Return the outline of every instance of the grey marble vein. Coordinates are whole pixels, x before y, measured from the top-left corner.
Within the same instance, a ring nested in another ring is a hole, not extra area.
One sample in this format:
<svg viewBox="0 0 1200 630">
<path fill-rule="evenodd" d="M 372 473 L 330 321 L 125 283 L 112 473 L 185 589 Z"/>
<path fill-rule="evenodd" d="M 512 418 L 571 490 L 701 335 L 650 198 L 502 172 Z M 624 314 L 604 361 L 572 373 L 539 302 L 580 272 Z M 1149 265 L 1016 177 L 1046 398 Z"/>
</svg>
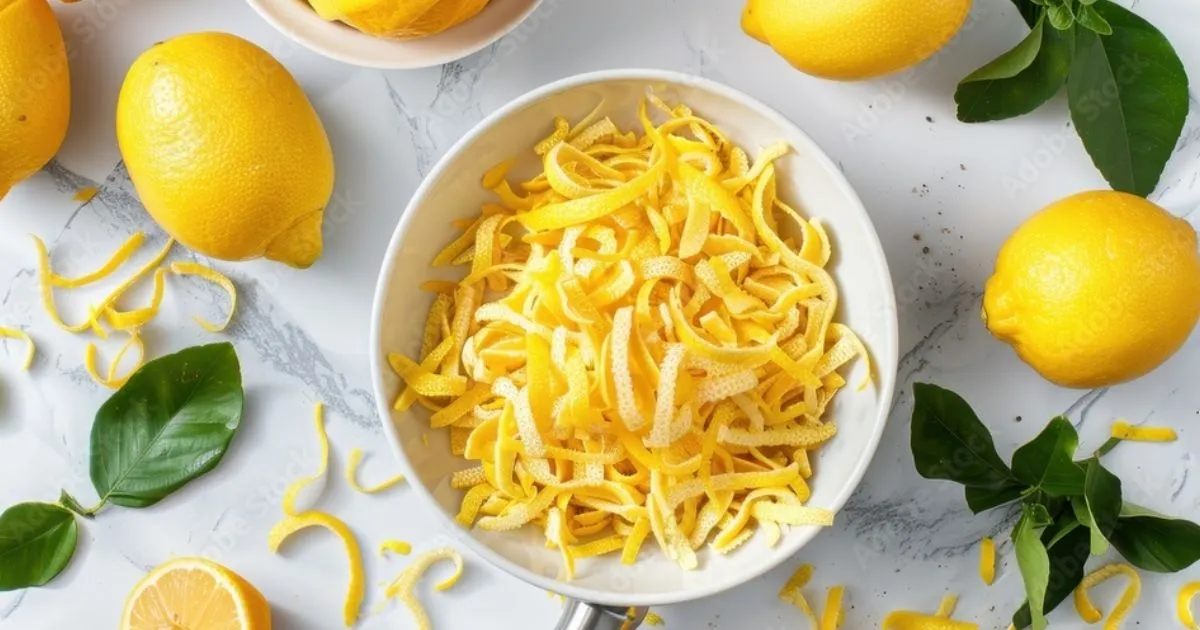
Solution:
<svg viewBox="0 0 1200 630">
<path fill-rule="evenodd" d="M 0 621 L 6 620 L 10 616 L 20 607 L 29 591 L 20 591 L 9 604 L 2 609 L 0 609 Z"/>
<path fill-rule="evenodd" d="M 432 135 L 428 119 L 414 114 L 389 79 L 385 75 L 384 79 L 389 98 L 397 114 L 403 121 L 403 129 L 408 136 L 414 149 L 418 174 L 423 178 L 428 175 L 434 160 L 439 153 L 437 144 Z"/>
</svg>

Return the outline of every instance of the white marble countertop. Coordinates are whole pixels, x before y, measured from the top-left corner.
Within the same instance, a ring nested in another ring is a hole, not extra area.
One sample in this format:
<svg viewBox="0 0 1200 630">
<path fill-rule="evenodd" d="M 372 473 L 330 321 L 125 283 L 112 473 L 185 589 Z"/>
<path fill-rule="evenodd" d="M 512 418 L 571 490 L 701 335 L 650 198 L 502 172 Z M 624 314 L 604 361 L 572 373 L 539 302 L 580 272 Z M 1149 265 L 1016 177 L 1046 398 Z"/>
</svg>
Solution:
<svg viewBox="0 0 1200 630">
<path fill-rule="evenodd" d="M 548 81 L 595 69 L 642 66 L 697 73 L 758 96 L 796 121 L 838 162 L 862 196 L 884 242 L 901 305 L 901 388 L 884 442 L 864 483 L 834 526 L 777 571 L 722 596 L 657 611 L 674 630 L 806 628 L 801 612 L 777 600 L 777 590 L 799 562 L 817 566 L 812 598 L 832 584 L 849 584 L 847 629 L 878 627 L 885 612 L 898 608 L 932 610 L 946 591 L 962 594 L 959 616 L 990 628 L 1004 628 L 1022 593 L 1002 512 L 970 518 L 957 487 L 917 477 L 907 448 L 911 382 L 927 379 L 957 390 L 973 403 L 995 432 L 1004 456 L 1055 414 L 1066 413 L 1080 426 L 1084 447 L 1098 445 L 1116 416 L 1171 424 L 1182 436 L 1172 445 L 1128 445 L 1110 456 L 1130 499 L 1178 516 L 1200 516 L 1196 452 L 1200 445 L 1200 335 L 1164 367 L 1133 384 L 1090 392 L 1060 390 L 1043 381 L 986 332 L 977 316 L 980 293 L 1000 241 L 1023 219 L 1050 201 L 1083 189 L 1106 187 L 1075 137 L 1062 99 L 1023 119 L 976 127 L 955 122 L 951 95 L 956 81 L 1018 40 L 1024 29 L 1006 0 L 979 0 L 964 33 L 934 60 L 904 74 L 873 82 L 841 85 L 805 77 L 738 30 L 739 3 L 728 0 L 550 0 L 507 41 L 446 67 L 399 73 L 357 69 L 317 57 L 274 32 L 240 0 L 94 0 L 57 7 L 71 48 L 74 107 L 70 136 L 56 162 L 0 202 L 0 323 L 28 328 L 40 350 L 31 373 L 19 373 L 20 344 L 0 345 L 0 507 L 24 500 L 53 500 L 62 486 L 86 503 L 93 495 L 87 475 L 87 441 L 94 411 L 109 394 L 82 371 L 85 340 L 53 328 L 38 302 L 31 232 L 46 237 L 66 273 L 93 266 L 136 229 L 163 238 L 134 197 L 114 141 L 114 109 L 123 74 L 138 53 L 158 40 L 189 31 L 222 30 L 244 35 L 272 52 L 300 79 L 326 124 L 338 161 L 337 193 L 327 217 L 325 258 L 304 273 L 266 262 L 221 265 L 242 287 L 237 321 L 228 334 L 241 353 L 250 413 L 221 468 L 155 508 L 140 511 L 112 509 L 83 526 L 78 553 L 68 570 L 47 588 L 0 594 L 0 630 L 116 627 L 124 596 L 144 571 L 173 555 L 202 554 L 221 560 L 254 582 L 273 603 L 278 630 L 329 630 L 339 628 L 346 567 L 336 542 L 318 533 L 276 557 L 265 545 L 284 485 L 312 468 L 316 452 L 309 415 L 315 400 L 327 403 L 337 471 L 353 446 L 368 451 L 365 474 L 379 479 L 396 471 L 372 404 L 367 365 L 368 316 L 376 274 L 388 238 L 412 191 L 450 144 L 495 107 Z M 560 602 L 475 560 L 459 588 L 437 595 L 429 607 L 438 629 L 553 627 Z M 404 487 L 378 497 L 356 496 L 335 482 L 323 505 L 345 517 L 371 550 L 384 538 L 402 538 L 424 548 L 450 542 L 428 510 Z M 226 299 L 200 282 L 173 283 L 162 316 L 146 333 L 154 356 L 213 338 L 189 322 L 194 311 L 216 317 Z M 1200 225 L 1200 116 L 1194 111 L 1155 200 Z M 1195 78 L 1200 76 L 1200 6 L 1192 0 L 1133 1 L 1136 9 L 1166 32 Z M 1175 628 L 1174 595 L 1186 579 L 1200 579 L 1200 567 L 1184 575 L 1146 577 L 1143 598 L 1125 627 Z M 976 576 L 977 542 L 985 534 L 998 535 L 1002 557 L 997 584 L 986 589 Z M 391 606 L 360 621 L 364 630 L 414 627 L 406 611 Z M 405 560 L 369 557 L 367 578 L 372 586 L 400 571 Z M 1055 628 L 1083 627 L 1067 604 L 1051 617 Z M 86 205 L 71 199 L 78 187 L 99 185 L 101 193 Z M 86 297 L 63 298 L 65 312 L 78 318 Z M 365 610 L 379 603 L 378 589 L 371 588 Z"/>
</svg>

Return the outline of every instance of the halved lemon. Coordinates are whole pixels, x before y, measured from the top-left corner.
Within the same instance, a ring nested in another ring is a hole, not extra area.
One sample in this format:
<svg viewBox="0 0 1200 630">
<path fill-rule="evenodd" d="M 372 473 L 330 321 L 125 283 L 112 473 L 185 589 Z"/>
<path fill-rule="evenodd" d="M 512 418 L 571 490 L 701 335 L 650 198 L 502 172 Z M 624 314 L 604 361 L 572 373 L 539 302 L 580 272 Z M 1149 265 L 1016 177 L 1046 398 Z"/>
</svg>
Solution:
<svg viewBox="0 0 1200 630">
<path fill-rule="evenodd" d="M 270 608 L 265 598 L 252 585 L 235 573 L 219 564 L 202 558 L 185 557 L 171 560 L 154 569 L 137 584 L 127 599 L 120 626 L 120 630 L 160 630 L 164 628 L 187 630 L 271 630 Z"/>
</svg>

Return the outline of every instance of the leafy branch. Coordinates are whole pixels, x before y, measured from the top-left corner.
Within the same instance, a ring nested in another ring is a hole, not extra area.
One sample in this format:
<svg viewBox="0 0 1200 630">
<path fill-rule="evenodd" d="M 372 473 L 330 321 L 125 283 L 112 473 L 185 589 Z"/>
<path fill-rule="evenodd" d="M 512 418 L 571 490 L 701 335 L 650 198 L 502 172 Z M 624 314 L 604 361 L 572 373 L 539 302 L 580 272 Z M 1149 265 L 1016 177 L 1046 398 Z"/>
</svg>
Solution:
<svg viewBox="0 0 1200 630">
<path fill-rule="evenodd" d="M 1023 115 L 1038 109 L 1066 87 L 1072 120 L 1093 162 L 1114 189 L 1144 196 L 1153 192 L 1183 130 L 1188 110 L 1188 76 L 1177 54 L 1161 32 L 1134 13 L 1108 0 L 1012 0 L 1031 32 L 1012 49 L 963 79 L 955 93 L 959 121 L 974 123 L 1001 120 Z"/>
<path fill-rule="evenodd" d="M 1120 479 L 1102 465 L 1099 458 L 1117 444 L 1110 440 L 1089 459 L 1075 460 L 1079 437 L 1073 425 L 1064 417 L 1053 418 L 1036 438 L 1014 451 L 1010 467 L 997 455 L 992 435 L 966 401 L 955 393 L 932 384 L 914 384 L 915 399 L 911 430 L 911 447 L 918 472 L 925 478 L 952 481 L 964 485 L 968 506 L 976 513 L 1020 501 L 1022 514 L 1011 535 L 1026 591 L 1026 604 L 1012 616 L 1015 628 L 1047 628 L 1046 615 L 1057 607 L 1082 582 L 1087 558 L 1105 553 L 1111 545 L 1134 566 L 1151 572 L 1178 572 L 1200 560 L 1200 527 L 1192 522 L 1170 518 L 1124 501 Z"/>
<path fill-rule="evenodd" d="M 78 535 L 77 515 L 90 519 L 108 503 L 135 509 L 154 505 L 191 481 L 217 467 L 241 423 L 244 395 L 238 358 L 231 343 L 193 347 L 146 363 L 99 410 L 92 428 L 90 456 L 91 479 L 101 501 L 88 509 L 63 490 L 58 503 L 21 503 L 0 514 L 0 592 L 46 584 L 62 572 L 75 554 Z"/>
</svg>

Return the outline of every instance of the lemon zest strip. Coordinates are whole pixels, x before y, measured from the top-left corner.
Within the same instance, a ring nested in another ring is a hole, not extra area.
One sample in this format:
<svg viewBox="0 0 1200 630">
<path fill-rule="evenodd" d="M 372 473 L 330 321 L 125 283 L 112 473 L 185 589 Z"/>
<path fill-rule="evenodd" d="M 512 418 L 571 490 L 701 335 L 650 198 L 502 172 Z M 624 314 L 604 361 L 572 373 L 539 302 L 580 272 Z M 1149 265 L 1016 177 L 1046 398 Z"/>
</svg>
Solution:
<svg viewBox="0 0 1200 630">
<path fill-rule="evenodd" d="M 981 542 L 980 550 L 979 571 L 980 576 L 985 585 L 991 586 L 994 582 L 996 573 L 996 553 L 994 540 L 989 537 L 984 537 Z"/>
<path fill-rule="evenodd" d="M 287 516 L 273 527 L 269 534 L 268 541 L 269 548 L 272 553 L 277 553 L 282 544 L 293 534 L 299 531 L 313 527 L 321 527 L 331 532 L 341 541 L 349 564 L 349 583 L 343 611 L 343 616 L 346 627 L 351 627 L 357 622 L 365 593 L 365 577 L 361 551 L 358 543 L 352 532 L 344 522 L 325 512 L 312 511 Z"/>
<path fill-rule="evenodd" d="M 32 338 L 26 333 L 19 329 L 4 327 L 0 326 L 0 337 L 16 339 L 24 341 L 26 345 L 26 351 L 21 366 L 21 371 L 28 371 L 32 365 L 36 351 L 36 347 Z"/>
<path fill-rule="evenodd" d="M 314 422 L 319 445 L 319 465 L 317 470 L 314 474 L 300 478 L 290 484 L 284 492 L 282 503 L 283 512 L 288 515 L 296 515 L 301 512 L 296 505 L 302 491 L 318 482 L 324 481 L 327 471 L 329 459 L 329 440 L 325 429 L 324 412 L 324 405 L 319 402 L 314 405 Z"/>
<path fill-rule="evenodd" d="M 415 594 L 414 590 L 417 583 L 434 564 L 441 561 L 450 561 L 454 563 L 455 571 L 451 576 L 435 585 L 436 591 L 445 591 L 457 584 L 464 570 L 464 560 L 458 552 L 449 548 L 442 548 L 426 552 L 416 558 L 385 590 L 385 596 L 390 599 L 397 598 L 408 608 L 415 620 L 419 630 L 431 630 L 432 623 L 427 613 Z"/>
<path fill-rule="evenodd" d="M 350 453 L 345 473 L 345 477 L 349 485 L 356 491 L 363 494 L 374 494 L 382 492 L 395 486 L 405 481 L 405 476 L 401 474 L 377 484 L 370 486 L 362 486 L 358 480 L 358 470 L 364 457 L 364 452 L 359 448 L 354 448 Z"/>
<path fill-rule="evenodd" d="M 1117 421 L 1112 425 L 1111 434 L 1114 439 L 1129 441 L 1162 442 L 1174 442 L 1177 438 L 1177 434 L 1174 429 L 1167 427 L 1134 426 L 1124 421 Z"/>
<path fill-rule="evenodd" d="M 1087 593 L 1091 588 L 1118 575 L 1124 575 L 1129 578 L 1129 582 L 1105 623 L 1105 630 L 1117 630 L 1131 609 L 1136 604 L 1141 592 L 1141 579 L 1136 570 L 1128 564 L 1111 564 L 1100 568 L 1086 576 L 1074 592 L 1074 604 L 1079 615 L 1086 623 L 1093 624 L 1102 620 L 1104 614 L 1094 606 Z"/>
<path fill-rule="evenodd" d="M 1191 603 L 1200 592 L 1200 582 L 1192 582 L 1183 587 L 1178 595 L 1177 602 L 1177 611 L 1178 617 L 1182 625 L 1189 630 L 1200 630 L 1200 626 L 1197 625 L 1195 618 L 1191 609 Z"/>
<path fill-rule="evenodd" d="M 237 307 L 237 288 L 228 277 L 212 268 L 194 262 L 173 262 L 170 267 L 173 274 L 180 275 L 195 275 L 218 285 L 229 295 L 230 301 L 229 313 L 223 323 L 215 324 L 199 316 L 194 316 L 194 320 L 203 328 L 209 332 L 220 332 L 226 329 L 232 321 Z"/>
</svg>

